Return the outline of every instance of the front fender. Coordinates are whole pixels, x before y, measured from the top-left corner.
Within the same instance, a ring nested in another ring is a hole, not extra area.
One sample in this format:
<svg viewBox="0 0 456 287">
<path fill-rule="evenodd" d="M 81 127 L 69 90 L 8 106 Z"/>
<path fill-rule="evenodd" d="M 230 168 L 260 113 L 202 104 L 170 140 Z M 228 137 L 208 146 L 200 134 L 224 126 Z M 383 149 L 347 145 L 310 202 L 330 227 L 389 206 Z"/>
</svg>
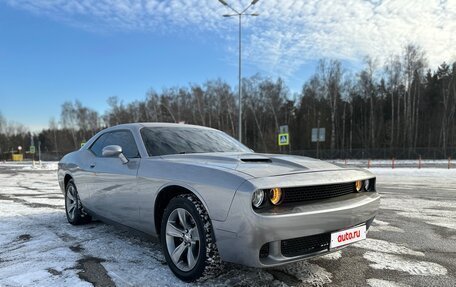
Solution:
<svg viewBox="0 0 456 287">
<path fill-rule="evenodd" d="M 226 220 L 235 193 L 238 188 L 247 179 L 230 171 L 206 166 L 172 162 L 158 158 L 143 161 L 138 172 L 138 193 L 141 213 L 141 217 L 145 216 L 148 217 L 153 216 L 154 212 L 155 201 L 160 191 L 169 186 L 174 185 L 182 187 L 191 191 L 198 197 L 205 207 L 212 220 L 218 221 L 222 221 Z"/>
</svg>

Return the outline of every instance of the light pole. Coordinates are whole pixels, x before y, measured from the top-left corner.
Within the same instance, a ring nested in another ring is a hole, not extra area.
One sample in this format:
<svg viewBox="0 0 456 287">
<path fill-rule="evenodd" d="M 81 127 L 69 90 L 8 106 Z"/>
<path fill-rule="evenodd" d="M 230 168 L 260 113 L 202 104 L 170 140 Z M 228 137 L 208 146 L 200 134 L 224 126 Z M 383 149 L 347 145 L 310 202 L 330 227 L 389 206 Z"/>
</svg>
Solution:
<svg viewBox="0 0 456 287">
<path fill-rule="evenodd" d="M 238 17 L 239 21 L 239 73 L 238 77 L 239 85 L 238 83 L 239 89 L 239 102 L 238 125 L 238 138 L 241 143 L 242 141 L 242 78 L 242 62 L 241 51 L 242 23 L 242 16 L 260 16 L 256 13 L 246 13 L 249 8 L 257 3 L 260 0 L 254 0 L 245 8 L 240 12 L 235 9 L 224 0 L 219 0 L 220 3 L 229 8 L 235 13 L 233 14 L 224 14 L 223 17 Z"/>
</svg>

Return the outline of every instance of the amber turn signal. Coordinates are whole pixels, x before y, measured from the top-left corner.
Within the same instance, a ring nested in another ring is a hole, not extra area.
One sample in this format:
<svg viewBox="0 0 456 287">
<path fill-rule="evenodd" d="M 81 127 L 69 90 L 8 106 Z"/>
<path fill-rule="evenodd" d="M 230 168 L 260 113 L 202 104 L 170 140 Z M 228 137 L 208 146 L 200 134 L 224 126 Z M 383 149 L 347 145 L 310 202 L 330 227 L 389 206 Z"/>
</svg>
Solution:
<svg viewBox="0 0 456 287">
<path fill-rule="evenodd" d="M 282 199 L 282 190 L 279 188 L 274 188 L 270 190 L 270 200 L 273 205 L 277 205 L 281 203 Z"/>
<path fill-rule="evenodd" d="M 362 188 L 363 184 L 362 181 L 359 180 L 355 182 L 355 187 L 357 192 L 360 192 Z"/>
</svg>

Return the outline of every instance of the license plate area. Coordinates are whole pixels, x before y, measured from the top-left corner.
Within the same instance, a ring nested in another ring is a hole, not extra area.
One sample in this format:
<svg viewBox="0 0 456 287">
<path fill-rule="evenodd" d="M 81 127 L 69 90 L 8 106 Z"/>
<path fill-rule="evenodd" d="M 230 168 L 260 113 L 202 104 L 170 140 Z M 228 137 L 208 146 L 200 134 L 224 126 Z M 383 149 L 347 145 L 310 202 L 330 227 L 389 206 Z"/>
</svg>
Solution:
<svg viewBox="0 0 456 287">
<path fill-rule="evenodd" d="M 340 231 L 331 233 L 330 249 L 331 249 L 343 246 L 357 242 L 366 239 L 366 225 L 363 225 L 359 226 Z"/>
</svg>

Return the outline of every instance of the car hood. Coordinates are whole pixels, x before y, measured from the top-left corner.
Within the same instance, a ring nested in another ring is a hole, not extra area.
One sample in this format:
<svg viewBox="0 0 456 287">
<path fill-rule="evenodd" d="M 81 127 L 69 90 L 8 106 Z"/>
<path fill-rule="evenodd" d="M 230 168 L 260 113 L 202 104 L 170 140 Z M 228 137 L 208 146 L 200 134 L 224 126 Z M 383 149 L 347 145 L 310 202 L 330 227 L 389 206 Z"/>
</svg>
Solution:
<svg viewBox="0 0 456 287">
<path fill-rule="evenodd" d="M 341 168 L 333 164 L 307 157 L 279 154 L 243 153 L 197 153 L 193 154 L 183 154 L 162 156 L 162 160 L 173 161 L 188 164 L 202 165 L 208 167 L 229 169 L 244 173 L 253 177 L 264 177 L 284 175 L 296 173 L 319 171 L 336 170 Z"/>
</svg>

